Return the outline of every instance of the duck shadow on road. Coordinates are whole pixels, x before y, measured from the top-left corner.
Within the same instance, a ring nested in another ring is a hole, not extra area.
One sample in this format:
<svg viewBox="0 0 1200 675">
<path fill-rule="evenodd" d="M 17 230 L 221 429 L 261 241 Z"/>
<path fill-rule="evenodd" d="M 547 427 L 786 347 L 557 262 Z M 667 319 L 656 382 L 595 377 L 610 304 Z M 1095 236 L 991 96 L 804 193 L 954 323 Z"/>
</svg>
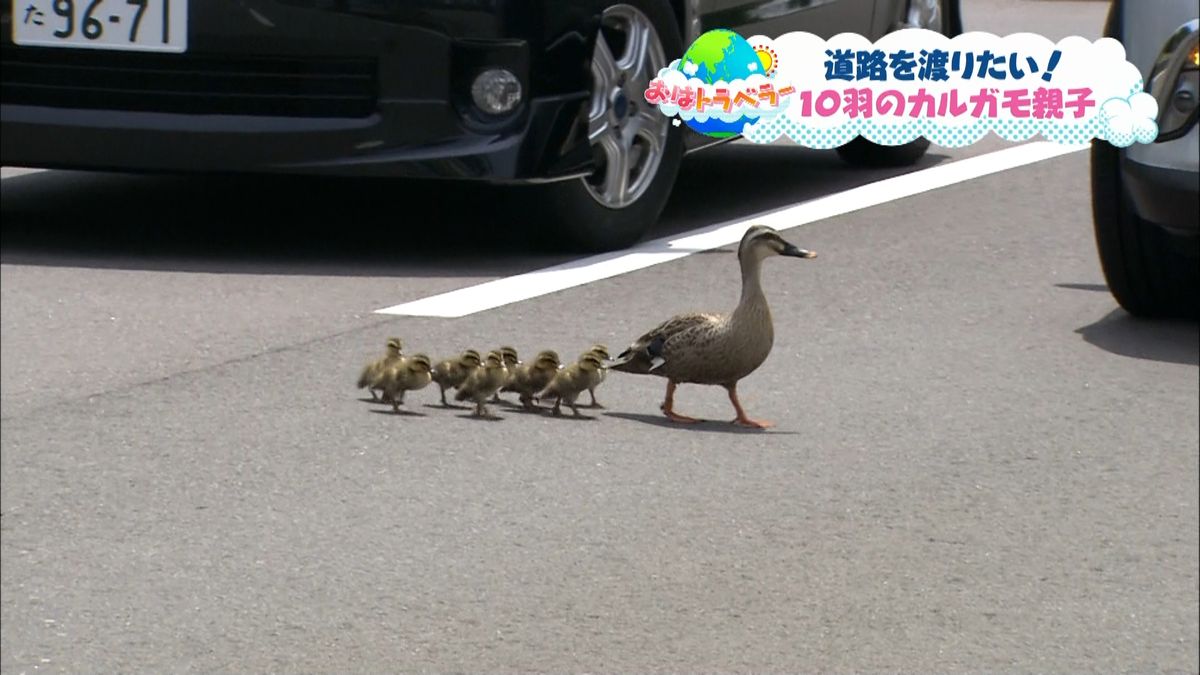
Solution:
<svg viewBox="0 0 1200 675">
<path fill-rule="evenodd" d="M 719 433 L 765 435 L 798 435 L 798 432 L 783 430 L 777 428 L 763 429 L 755 429 L 737 426 L 728 421 L 706 420 L 696 423 L 685 424 L 673 422 L 660 415 L 634 413 L 606 412 L 606 416 L 679 431 L 695 433 Z"/>
<path fill-rule="evenodd" d="M 408 417 L 427 417 L 426 414 L 412 410 L 402 408 L 394 411 L 389 408 L 387 409 L 370 409 L 371 413 L 391 416 Z"/>
<path fill-rule="evenodd" d="M 1200 325 L 1194 320 L 1147 320 L 1135 318 L 1118 307 L 1098 321 L 1075 330 L 1086 342 L 1114 354 L 1127 357 L 1194 366 L 1200 365 Z"/>
<path fill-rule="evenodd" d="M 510 275 L 564 262 L 579 257 L 539 250 L 523 231 L 519 211 L 502 209 L 502 188 L 453 182 L 287 176 L 140 175 L 55 171 L 13 176 L 2 181 L 3 224 L 0 228 L 0 263 L 48 266 L 243 274 L 352 276 L 485 277 Z M 708 149 L 688 157 L 663 216 L 646 238 L 664 237 L 725 220 L 747 218 L 792 204 L 937 164 L 949 158 L 932 152 L 913 168 L 857 169 L 842 162 L 833 151 L 815 151 L 797 146 L 761 145 L 739 142 Z"/>
</svg>

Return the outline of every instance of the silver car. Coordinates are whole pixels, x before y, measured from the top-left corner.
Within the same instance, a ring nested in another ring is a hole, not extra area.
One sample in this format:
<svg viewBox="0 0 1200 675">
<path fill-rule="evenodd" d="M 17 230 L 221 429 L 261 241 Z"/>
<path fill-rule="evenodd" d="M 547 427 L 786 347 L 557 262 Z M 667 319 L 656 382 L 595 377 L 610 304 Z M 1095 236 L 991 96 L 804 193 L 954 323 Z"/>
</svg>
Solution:
<svg viewBox="0 0 1200 675">
<path fill-rule="evenodd" d="M 1121 150 L 1104 141 L 1094 141 L 1091 152 L 1091 186 L 1095 235 L 1103 271 L 1112 295 L 1125 310 L 1138 317 L 1197 317 L 1200 301 L 1200 125 L 1196 124 L 1200 89 L 1200 24 L 1195 0 L 1157 0 L 1151 3 L 1114 0 L 1104 33 L 1124 43 L 1128 60 L 1142 72 L 1146 90 L 1157 99 L 1159 134 L 1154 144 L 1137 143 Z"/>
</svg>

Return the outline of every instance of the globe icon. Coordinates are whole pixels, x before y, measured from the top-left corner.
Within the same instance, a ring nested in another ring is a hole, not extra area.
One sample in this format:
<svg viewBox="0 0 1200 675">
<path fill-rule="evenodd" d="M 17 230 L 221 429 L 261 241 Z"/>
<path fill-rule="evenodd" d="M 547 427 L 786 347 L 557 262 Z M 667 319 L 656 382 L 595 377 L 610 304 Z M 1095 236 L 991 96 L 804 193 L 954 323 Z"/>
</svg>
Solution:
<svg viewBox="0 0 1200 675">
<path fill-rule="evenodd" d="M 760 56 L 745 38 L 733 31 L 726 29 L 716 29 L 704 33 L 687 49 L 677 68 L 689 77 L 694 77 L 709 85 L 722 81 L 731 82 L 736 79 L 744 79 L 754 74 L 766 75 Z M 716 138 L 726 138 L 739 135 L 744 125 L 752 119 L 744 115 L 735 121 L 724 121 L 712 115 L 706 121 L 686 120 L 686 124 L 695 131 Z"/>
</svg>

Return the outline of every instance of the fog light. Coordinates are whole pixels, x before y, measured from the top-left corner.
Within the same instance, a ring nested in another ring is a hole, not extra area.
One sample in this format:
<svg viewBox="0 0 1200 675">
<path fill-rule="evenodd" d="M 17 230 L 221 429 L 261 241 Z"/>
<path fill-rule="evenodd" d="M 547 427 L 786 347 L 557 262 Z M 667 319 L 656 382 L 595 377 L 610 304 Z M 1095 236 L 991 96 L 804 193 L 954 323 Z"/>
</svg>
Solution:
<svg viewBox="0 0 1200 675">
<path fill-rule="evenodd" d="M 505 69 L 489 69 L 477 76 L 471 88 L 472 98 L 476 106 L 486 113 L 496 115 L 511 112 L 521 101 L 521 84 L 517 77 L 511 72 Z"/>
</svg>

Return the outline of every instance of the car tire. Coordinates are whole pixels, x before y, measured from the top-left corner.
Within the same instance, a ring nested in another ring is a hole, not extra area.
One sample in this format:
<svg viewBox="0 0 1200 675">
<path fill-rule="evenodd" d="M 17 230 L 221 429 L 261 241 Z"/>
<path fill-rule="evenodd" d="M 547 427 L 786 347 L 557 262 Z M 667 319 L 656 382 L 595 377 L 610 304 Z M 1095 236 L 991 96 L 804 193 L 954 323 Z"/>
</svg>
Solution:
<svg viewBox="0 0 1200 675">
<path fill-rule="evenodd" d="M 1183 253 L 1180 240 L 1159 226 L 1140 217 L 1124 185 L 1121 150 L 1105 141 L 1094 140 L 1090 152 L 1090 179 L 1094 234 L 1102 271 L 1111 294 L 1120 306 L 1131 315 L 1144 318 L 1196 317 L 1199 313 L 1196 298 L 1200 290 L 1200 272 L 1197 261 Z M 1122 2 L 1112 3 L 1105 25 L 1104 36 L 1122 40 L 1120 25 Z"/>
<path fill-rule="evenodd" d="M 858 136 L 836 149 L 840 158 L 851 165 L 866 167 L 900 167 L 913 165 L 925 155 L 931 145 L 930 141 L 923 137 L 902 145 L 890 146 L 873 143 L 862 136 Z M 940 0 L 938 3 L 941 16 L 942 33 L 950 37 L 958 36 L 962 32 L 958 3 L 950 0 Z M 910 6 L 915 0 L 910 0 Z"/>
<path fill-rule="evenodd" d="M 1092 143 L 1090 169 L 1094 232 L 1102 270 L 1110 291 L 1117 303 L 1129 314 L 1143 318 L 1196 318 L 1200 313 L 1197 297 L 1200 292 L 1200 271 L 1197 260 L 1188 256 L 1182 249 L 1183 240 L 1179 240 L 1161 227 L 1139 217 L 1125 188 L 1122 175 L 1120 151 L 1107 142 L 1097 140 Z"/>
<path fill-rule="evenodd" d="M 636 115 L 655 116 L 666 127 L 646 134 L 660 137 L 659 156 L 651 171 L 649 144 L 644 140 L 633 142 L 643 148 L 631 162 L 636 173 L 638 162 L 644 162 L 641 181 L 630 181 L 637 194 L 625 202 L 614 194 L 608 203 L 604 203 L 608 151 L 613 147 L 593 142 L 599 168 L 592 176 L 519 189 L 519 209 L 533 230 L 535 241 L 540 247 L 577 252 L 605 252 L 627 248 L 641 239 L 660 216 L 671 194 L 684 154 L 683 126 L 672 126 L 670 119 L 644 101 L 644 90 L 658 70 L 651 65 L 653 71 L 644 83 L 635 82 L 633 75 L 627 78 L 629 95 L 625 100 L 634 107 L 624 124 L 634 125 Z M 609 28 L 609 23 L 620 25 L 618 20 L 645 21 L 656 36 L 663 68 L 670 63 L 671 55 L 684 53 L 680 27 L 670 6 L 664 0 L 623 0 L 606 8 L 598 41 L 617 44 L 617 63 L 624 45 L 619 44 L 619 31 Z M 596 89 L 584 112 L 591 136 L 597 93 Z M 616 136 L 632 127 L 614 126 Z M 646 116 L 642 129 L 657 121 Z M 601 78 L 597 77 L 594 87 L 602 86 Z"/>
</svg>

